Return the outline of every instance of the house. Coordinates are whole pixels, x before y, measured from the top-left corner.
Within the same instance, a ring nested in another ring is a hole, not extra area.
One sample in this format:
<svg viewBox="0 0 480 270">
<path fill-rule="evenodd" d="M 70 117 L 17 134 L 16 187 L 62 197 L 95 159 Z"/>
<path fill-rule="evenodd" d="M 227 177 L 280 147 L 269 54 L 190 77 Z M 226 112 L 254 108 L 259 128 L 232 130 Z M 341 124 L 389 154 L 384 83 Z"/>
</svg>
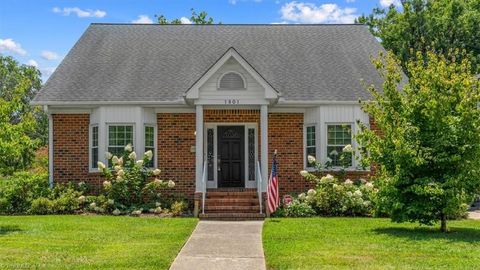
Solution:
<svg viewBox="0 0 480 270">
<path fill-rule="evenodd" d="M 104 152 L 119 153 L 127 143 L 132 143 L 136 152 L 151 150 L 155 152 L 152 167 L 162 169 L 162 179 L 173 179 L 176 183 L 175 191 L 186 194 L 197 210 L 204 211 L 211 216 L 245 216 L 249 213 L 260 215 L 273 153 L 277 150 L 278 172 L 281 194 L 304 191 L 312 185 L 299 176 L 299 171 L 309 167 L 306 158 L 309 154 L 324 162 L 329 157 L 337 164 L 335 153 L 340 152 L 346 144 L 356 145 L 353 135 L 358 129 L 357 121 L 370 125 L 370 119 L 360 108 L 359 99 L 370 99 L 364 84 L 380 87 L 382 80 L 371 63 L 371 57 L 384 50 L 364 25 L 149 25 L 127 24 L 91 24 L 34 99 L 34 104 L 43 105 L 49 116 L 50 182 L 83 181 L 99 186 L 103 181 L 97 170 L 97 161 L 105 161 Z M 357 159 L 352 158 L 348 173 L 354 177 L 366 177 L 370 171 L 359 168 Z M 207 206 L 202 207 L 205 193 Z"/>
</svg>

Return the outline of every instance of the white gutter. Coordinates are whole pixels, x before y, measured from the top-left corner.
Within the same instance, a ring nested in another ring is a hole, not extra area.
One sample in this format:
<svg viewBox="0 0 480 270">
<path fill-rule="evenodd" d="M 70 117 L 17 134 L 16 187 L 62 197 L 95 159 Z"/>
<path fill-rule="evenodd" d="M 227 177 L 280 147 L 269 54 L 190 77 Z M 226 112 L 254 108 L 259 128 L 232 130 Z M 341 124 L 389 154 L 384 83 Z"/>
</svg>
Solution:
<svg viewBox="0 0 480 270">
<path fill-rule="evenodd" d="M 42 105 L 46 106 L 55 105 L 59 105 L 72 106 L 79 105 L 83 106 L 88 105 L 185 105 L 184 100 L 177 100 L 173 101 L 33 101 L 29 104 L 34 105 Z"/>
</svg>

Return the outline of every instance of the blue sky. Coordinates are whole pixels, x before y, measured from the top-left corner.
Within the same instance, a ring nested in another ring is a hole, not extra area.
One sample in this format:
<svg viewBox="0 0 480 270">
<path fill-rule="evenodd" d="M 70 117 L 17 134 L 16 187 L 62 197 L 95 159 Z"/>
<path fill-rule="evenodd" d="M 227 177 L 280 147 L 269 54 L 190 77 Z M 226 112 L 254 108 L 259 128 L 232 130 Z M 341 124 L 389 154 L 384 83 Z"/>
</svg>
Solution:
<svg viewBox="0 0 480 270">
<path fill-rule="evenodd" d="M 169 19 L 186 17 L 182 19 L 187 23 L 191 8 L 200 11 L 204 10 L 218 22 L 227 23 L 266 23 L 351 23 L 355 17 L 363 13 L 369 13 L 375 6 L 387 6 L 391 4 L 398 4 L 399 0 L 328 0 L 324 1 L 306 0 L 293 1 L 288 0 L 136 0 L 36 0 L 2 0 L 0 8 L 0 54 L 12 56 L 20 62 L 37 66 L 42 72 L 44 80 L 48 78 L 90 23 L 125 23 L 138 22 L 149 23 L 155 20 L 154 14 L 164 14 Z"/>
</svg>

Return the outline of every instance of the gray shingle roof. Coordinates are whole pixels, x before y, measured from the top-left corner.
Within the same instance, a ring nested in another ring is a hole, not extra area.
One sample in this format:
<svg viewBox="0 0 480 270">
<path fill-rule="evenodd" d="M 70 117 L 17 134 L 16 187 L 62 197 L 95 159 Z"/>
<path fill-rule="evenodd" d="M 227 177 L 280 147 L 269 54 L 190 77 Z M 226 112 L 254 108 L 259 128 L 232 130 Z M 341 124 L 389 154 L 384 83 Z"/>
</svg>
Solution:
<svg viewBox="0 0 480 270">
<path fill-rule="evenodd" d="M 181 100 L 183 95 L 231 46 L 249 62 L 274 89 L 280 92 L 285 100 L 355 101 L 360 98 L 368 100 L 369 96 L 362 85 L 361 80 L 380 86 L 381 80 L 371 62 L 370 57 L 378 55 L 383 49 L 377 40 L 373 37 L 365 26 L 358 25 L 164 25 L 109 24 L 91 24 L 34 99 L 35 103 L 66 102 L 112 101 L 170 101 Z"/>
</svg>

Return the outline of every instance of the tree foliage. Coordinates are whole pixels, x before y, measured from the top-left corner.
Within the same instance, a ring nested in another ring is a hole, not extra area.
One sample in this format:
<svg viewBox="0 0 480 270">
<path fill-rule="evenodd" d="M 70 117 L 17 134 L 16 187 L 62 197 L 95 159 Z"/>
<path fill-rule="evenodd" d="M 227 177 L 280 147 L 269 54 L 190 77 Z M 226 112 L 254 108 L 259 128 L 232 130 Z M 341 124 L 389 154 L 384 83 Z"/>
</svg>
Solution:
<svg viewBox="0 0 480 270">
<path fill-rule="evenodd" d="M 207 18 L 208 14 L 204 11 L 201 12 L 197 14 L 195 10 L 193 8 L 191 9 L 192 15 L 191 13 L 190 21 L 194 24 L 213 24 L 215 20 L 211 17 Z M 182 24 L 182 20 L 177 18 L 169 21 L 164 15 L 155 15 L 159 24 Z"/>
<path fill-rule="evenodd" d="M 42 126 L 45 122 L 46 117 L 40 108 L 32 107 L 29 103 L 40 87 L 40 73 L 35 67 L 29 66 L 21 65 L 11 57 L 0 56 L 0 174 L 10 174 L 17 170 L 27 168 L 31 163 L 34 157 L 34 151 L 41 141 L 46 139 L 47 127 Z"/>
<path fill-rule="evenodd" d="M 379 38 L 386 49 L 392 51 L 401 61 L 403 69 L 407 72 L 407 63 L 411 60 L 426 59 L 428 51 L 432 50 L 438 54 L 448 55 L 453 49 L 465 50 L 469 54 L 459 54 L 455 56 L 457 60 L 461 57 L 469 57 L 472 64 L 473 72 L 480 72 L 480 0 L 401 0 L 402 8 L 397 8 L 393 5 L 386 9 L 375 8 L 371 15 L 364 15 L 357 19 L 357 22 L 368 25 L 373 35 Z"/>
<path fill-rule="evenodd" d="M 408 82 L 403 82 L 399 63 L 392 54 L 373 61 L 384 79 L 383 93 L 372 87 L 368 89 L 374 97 L 373 102 L 363 102 L 363 109 L 375 119 L 378 132 L 363 127 L 357 139 L 365 147 L 364 162 L 378 164 L 377 177 L 379 181 L 381 205 L 395 222 L 416 221 L 429 225 L 440 220 L 442 232 L 447 230 L 446 223 L 448 218 L 456 217 L 463 214 L 476 193 L 480 192 L 480 111 L 478 107 L 480 103 L 480 82 L 468 72 L 471 68 L 470 63 L 465 57 L 460 61 L 447 61 L 446 57 L 440 56 L 432 52 L 425 52 L 426 63 L 422 60 L 408 62 L 406 67 L 410 75 Z M 422 58 L 420 51 L 415 58 Z"/>
</svg>

